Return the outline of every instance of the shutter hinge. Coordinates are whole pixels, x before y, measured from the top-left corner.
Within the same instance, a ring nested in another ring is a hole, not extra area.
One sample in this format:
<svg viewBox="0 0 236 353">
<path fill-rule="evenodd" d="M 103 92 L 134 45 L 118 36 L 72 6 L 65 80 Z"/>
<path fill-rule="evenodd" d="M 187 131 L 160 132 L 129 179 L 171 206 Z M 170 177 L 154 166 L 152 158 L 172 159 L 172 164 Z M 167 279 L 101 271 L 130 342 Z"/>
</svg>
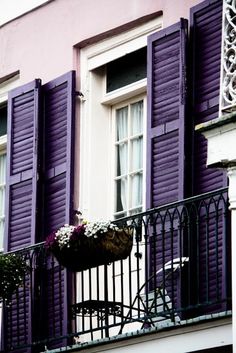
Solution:
<svg viewBox="0 0 236 353">
<path fill-rule="evenodd" d="M 85 101 L 86 100 L 83 93 L 79 91 L 77 91 L 76 90 L 75 95 L 77 98 L 78 96 L 81 101 Z"/>
</svg>

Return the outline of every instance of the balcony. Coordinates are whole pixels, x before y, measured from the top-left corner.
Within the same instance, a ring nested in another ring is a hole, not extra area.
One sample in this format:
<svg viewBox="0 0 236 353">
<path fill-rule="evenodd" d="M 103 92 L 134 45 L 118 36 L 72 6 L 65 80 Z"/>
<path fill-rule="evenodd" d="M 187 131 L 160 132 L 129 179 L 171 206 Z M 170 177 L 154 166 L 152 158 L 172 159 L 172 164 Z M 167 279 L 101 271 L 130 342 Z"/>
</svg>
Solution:
<svg viewBox="0 0 236 353">
<path fill-rule="evenodd" d="M 51 255 L 45 252 L 43 243 L 18 251 L 29 265 L 31 271 L 25 276 L 23 285 L 13 297 L 11 303 L 3 303 L 3 327 L 1 341 L 3 351 L 28 351 L 38 352 L 76 344 L 82 347 L 87 342 L 114 337 L 114 339 L 127 335 L 131 332 L 142 332 L 183 325 L 195 318 L 207 319 L 228 313 L 231 308 L 230 218 L 228 208 L 227 189 L 223 189 L 164 206 L 122 219 L 116 222 L 121 226 L 133 228 L 134 236 L 133 250 L 127 259 L 74 274 L 63 269 Z"/>
</svg>

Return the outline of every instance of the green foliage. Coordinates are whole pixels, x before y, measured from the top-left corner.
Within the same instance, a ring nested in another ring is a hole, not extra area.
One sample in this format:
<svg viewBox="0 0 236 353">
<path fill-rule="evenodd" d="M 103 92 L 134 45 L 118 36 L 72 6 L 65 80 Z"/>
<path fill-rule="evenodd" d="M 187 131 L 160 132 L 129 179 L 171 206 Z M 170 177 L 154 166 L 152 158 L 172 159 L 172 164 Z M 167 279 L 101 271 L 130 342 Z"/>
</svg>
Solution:
<svg viewBox="0 0 236 353">
<path fill-rule="evenodd" d="M 0 254 L 0 300 L 10 301 L 13 294 L 23 283 L 24 278 L 26 274 L 29 270 L 29 266 L 27 265 L 26 261 L 22 255 L 10 254 Z"/>
</svg>

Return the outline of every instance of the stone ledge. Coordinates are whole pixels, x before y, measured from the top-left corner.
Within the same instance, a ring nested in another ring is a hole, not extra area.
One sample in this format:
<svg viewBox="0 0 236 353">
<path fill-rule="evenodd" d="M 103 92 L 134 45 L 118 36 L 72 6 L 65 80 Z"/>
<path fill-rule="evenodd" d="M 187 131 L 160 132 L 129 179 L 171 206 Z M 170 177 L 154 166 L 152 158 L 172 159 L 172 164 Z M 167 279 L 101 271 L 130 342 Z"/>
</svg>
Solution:
<svg viewBox="0 0 236 353">
<path fill-rule="evenodd" d="M 215 128 L 221 127 L 221 126 L 236 122 L 236 111 L 231 113 L 223 115 L 217 118 L 204 123 L 199 124 L 195 126 L 195 131 L 200 132 L 208 131 Z"/>
</svg>

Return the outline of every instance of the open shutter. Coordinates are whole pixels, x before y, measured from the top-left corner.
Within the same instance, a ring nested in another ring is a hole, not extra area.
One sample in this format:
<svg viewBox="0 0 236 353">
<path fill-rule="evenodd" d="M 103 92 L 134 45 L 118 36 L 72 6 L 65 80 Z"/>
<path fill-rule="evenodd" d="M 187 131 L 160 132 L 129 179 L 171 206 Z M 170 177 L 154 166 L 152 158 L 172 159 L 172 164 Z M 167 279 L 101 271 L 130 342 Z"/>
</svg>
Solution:
<svg viewBox="0 0 236 353">
<path fill-rule="evenodd" d="M 44 216 L 46 228 L 44 234 L 48 234 L 66 223 L 70 223 L 73 218 L 73 172 L 73 168 L 74 128 L 74 123 L 75 107 L 74 103 L 75 91 L 75 72 L 73 71 L 50 82 L 43 86 L 45 117 L 45 124 L 44 131 L 45 139 L 44 174 L 45 196 L 44 204 L 45 208 Z"/>
<path fill-rule="evenodd" d="M 40 79 L 16 89 L 9 93 L 8 130 L 7 134 L 8 138 L 7 153 L 7 174 L 6 197 L 5 250 L 9 251 L 18 249 L 34 243 L 36 238 L 37 181 L 38 155 L 38 126 Z"/>
<path fill-rule="evenodd" d="M 148 116 L 147 139 L 148 148 L 147 161 L 147 208 L 158 206 L 184 198 L 184 139 L 185 117 L 185 96 L 186 90 L 185 86 L 186 74 L 185 51 L 186 45 L 187 25 L 187 21 L 183 19 L 180 22 L 168 28 L 154 34 L 149 37 L 148 46 Z"/>
<path fill-rule="evenodd" d="M 36 80 L 10 92 L 8 102 L 8 129 L 7 162 L 6 205 L 5 240 L 5 251 L 11 251 L 26 247 L 28 245 L 34 244 L 36 237 L 37 190 L 38 154 L 38 122 L 39 112 L 40 80 Z M 32 324 L 31 320 L 32 304 L 30 298 L 29 287 L 26 283 L 24 287 L 19 289 L 17 295 L 13 295 L 12 305 L 5 309 L 5 340 L 4 344 L 6 349 L 16 346 L 28 344 L 32 338 Z M 23 312 L 27 315 L 18 315 Z"/>
<path fill-rule="evenodd" d="M 148 115 L 147 138 L 147 208 L 152 208 L 173 202 L 184 198 L 185 162 L 184 140 L 185 130 L 186 92 L 186 56 L 187 34 L 187 20 L 181 19 L 179 23 L 162 30 L 150 36 L 148 40 Z M 163 214 L 164 224 L 161 216 L 155 218 L 155 222 L 150 224 L 149 232 L 150 236 L 149 240 L 150 248 L 150 271 L 149 276 L 158 269 L 162 268 L 164 264 L 173 259 L 179 257 L 182 250 L 179 245 L 181 243 L 178 230 L 168 217 Z M 173 301 L 180 301 L 179 294 L 178 296 L 180 281 L 170 281 L 170 284 L 166 283 L 166 294 L 172 297 Z M 163 277 L 154 279 L 154 286 L 165 279 Z M 164 276 L 164 270 L 161 275 Z"/>
<path fill-rule="evenodd" d="M 208 0 L 196 6 L 191 9 L 191 36 L 193 51 L 193 91 L 194 123 L 197 124 L 217 118 L 219 114 L 220 75 L 221 57 L 222 10 L 223 4 L 222 0 Z M 207 150 L 207 142 L 203 135 L 196 133 L 194 139 L 193 191 L 195 195 L 214 190 L 226 186 L 227 180 L 226 173 L 221 170 L 206 168 Z"/>
<path fill-rule="evenodd" d="M 191 9 L 191 37 L 193 50 L 192 53 L 193 101 L 193 116 L 195 125 L 219 117 L 219 111 L 220 80 L 221 64 L 221 56 L 222 10 L 223 4 L 222 0 L 207 0 Z M 222 283 L 224 273 L 227 273 L 226 267 L 225 248 L 228 237 L 226 234 L 226 226 L 224 220 L 224 216 L 225 208 L 222 200 L 217 206 L 217 211 L 212 198 L 212 204 L 207 211 L 204 205 L 199 206 L 198 234 L 193 235 L 190 240 L 191 248 L 193 252 L 191 258 L 195 258 L 199 262 L 198 275 L 196 273 L 196 265 L 193 261 L 193 272 L 197 277 L 192 280 L 195 282 L 193 289 L 193 297 L 196 292 L 195 288 L 200 288 L 198 295 L 198 299 L 203 303 L 220 301 L 225 299 L 224 289 Z M 227 177 L 225 171 L 214 168 L 207 168 L 206 164 L 207 158 L 207 142 L 202 134 L 194 132 L 193 178 L 193 194 L 196 195 L 212 191 L 227 186 Z"/>
<path fill-rule="evenodd" d="M 43 214 L 44 224 L 44 234 L 45 236 L 65 224 L 70 224 L 73 220 L 73 210 L 72 206 L 73 198 L 73 180 L 74 176 L 73 169 L 74 128 L 74 122 L 75 106 L 74 102 L 75 92 L 75 72 L 70 72 L 48 83 L 43 86 L 44 104 L 45 119 L 44 124 L 44 144 L 45 148 L 44 155 L 44 167 L 43 174 L 44 178 L 43 182 L 44 186 L 44 210 Z M 55 265 L 48 272 L 48 281 L 47 302 L 48 308 L 47 317 L 49 336 L 60 336 L 68 333 L 68 317 L 67 313 L 68 297 L 67 297 L 70 285 L 66 270 L 62 271 L 61 266 Z"/>
</svg>

